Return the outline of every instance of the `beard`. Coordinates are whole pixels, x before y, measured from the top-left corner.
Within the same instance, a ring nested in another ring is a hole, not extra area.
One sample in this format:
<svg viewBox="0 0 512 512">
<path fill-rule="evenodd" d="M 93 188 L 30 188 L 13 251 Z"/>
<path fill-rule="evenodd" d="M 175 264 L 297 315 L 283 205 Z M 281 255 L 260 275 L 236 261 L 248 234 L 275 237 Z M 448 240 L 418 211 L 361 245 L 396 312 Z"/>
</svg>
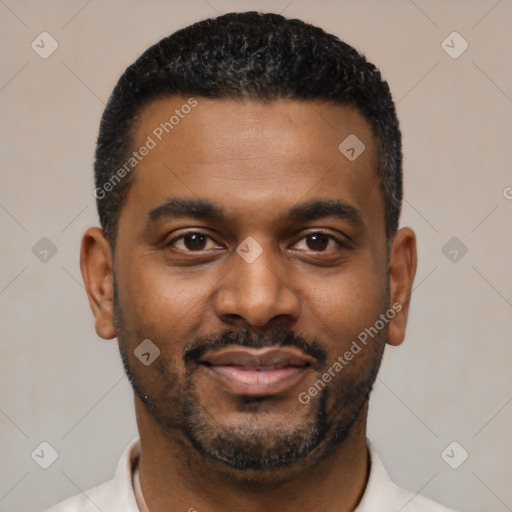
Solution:
<svg viewBox="0 0 512 512">
<path fill-rule="evenodd" d="M 343 370 L 306 405 L 300 403 L 298 399 L 276 395 L 260 397 L 229 396 L 241 421 L 226 423 L 214 404 L 204 403 L 196 383 L 196 372 L 200 367 L 199 360 L 207 351 L 235 345 L 253 348 L 294 346 L 317 360 L 318 379 L 336 359 L 337 354 L 329 355 L 326 345 L 318 340 L 308 340 L 287 329 L 272 328 L 259 335 L 247 329 L 221 331 L 218 335 L 197 337 L 186 345 L 178 362 L 172 360 L 169 339 L 151 339 L 161 350 L 160 356 L 149 366 L 143 366 L 133 355 L 134 349 L 143 337 L 129 334 L 117 298 L 117 287 L 114 279 L 114 322 L 124 368 L 135 394 L 150 414 L 165 436 L 182 444 L 183 436 L 201 458 L 216 461 L 234 470 L 255 470 L 260 473 L 293 466 L 300 461 L 321 461 L 333 455 L 340 444 L 347 439 L 356 421 L 364 411 L 378 373 L 384 350 L 386 330 L 381 331 L 363 350 L 368 350 L 365 363 L 357 372 Z M 288 416 L 279 415 L 279 404 L 295 400 L 296 406 Z"/>
</svg>

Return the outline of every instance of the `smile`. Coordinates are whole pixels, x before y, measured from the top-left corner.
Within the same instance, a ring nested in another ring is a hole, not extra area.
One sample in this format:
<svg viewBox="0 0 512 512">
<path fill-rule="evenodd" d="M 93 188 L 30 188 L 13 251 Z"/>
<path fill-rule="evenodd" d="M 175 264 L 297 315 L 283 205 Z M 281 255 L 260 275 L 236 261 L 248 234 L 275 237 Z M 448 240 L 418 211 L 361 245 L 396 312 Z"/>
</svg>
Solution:
<svg viewBox="0 0 512 512">
<path fill-rule="evenodd" d="M 216 353 L 205 355 L 200 362 L 211 377 L 217 380 L 231 393 L 246 396 L 269 396 L 284 392 L 298 383 L 307 371 L 313 367 L 314 359 L 291 347 L 253 350 L 242 348 L 226 349 Z"/>
</svg>

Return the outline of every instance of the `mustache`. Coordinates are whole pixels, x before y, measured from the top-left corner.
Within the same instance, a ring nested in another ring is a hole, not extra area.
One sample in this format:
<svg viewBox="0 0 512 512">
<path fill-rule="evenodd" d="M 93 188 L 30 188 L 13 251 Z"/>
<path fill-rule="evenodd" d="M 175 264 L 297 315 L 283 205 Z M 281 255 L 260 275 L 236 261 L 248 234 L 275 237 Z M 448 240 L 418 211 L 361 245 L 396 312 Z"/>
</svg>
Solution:
<svg viewBox="0 0 512 512">
<path fill-rule="evenodd" d="M 247 329 L 235 330 L 227 330 L 212 336 L 202 336 L 186 346 L 183 352 L 183 360 L 186 366 L 194 363 L 198 363 L 199 359 L 207 352 L 211 350 L 217 350 L 234 345 L 257 349 L 274 346 L 292 346 L 300 349 L 303 353 L 316 359 L 320 368 L 325 366 L 327 359 L 327 352 L 317 340 L 307 341 L 304 337 L 297 335 L 291 330 L 280 328 L 272 328 L 262 334 L 255 333 Z"/>
</svg>

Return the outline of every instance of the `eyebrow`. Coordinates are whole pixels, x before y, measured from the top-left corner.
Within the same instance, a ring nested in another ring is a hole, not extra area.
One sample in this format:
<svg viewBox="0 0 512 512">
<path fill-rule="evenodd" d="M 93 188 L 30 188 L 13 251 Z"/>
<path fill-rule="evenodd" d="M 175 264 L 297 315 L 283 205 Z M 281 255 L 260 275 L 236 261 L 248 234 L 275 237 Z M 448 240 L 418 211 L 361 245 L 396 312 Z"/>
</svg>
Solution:
<svg viewBox="0 0 512 512">
<path fill-rule="evenodd" d="M 191 218 L 204 221 L 222 221 L 225 217 L 220 206 L 210 201 L 202 199 L 176 198 L 169 198 L 165 203 L 152 209 L 148 214 L 147 225 L 148 230 L 153 225 L 162 220 L 175 220 L 185 218 Z M 288 211 L 287 216 L 290 221 L 300 223 L 330 217 L 342 220 L 346 220 L 355 225 L 361 224 L 362 220 L 361 213 L 353 206 L 334 199 L 313 200 L 295 205 Z"/>
</svg>

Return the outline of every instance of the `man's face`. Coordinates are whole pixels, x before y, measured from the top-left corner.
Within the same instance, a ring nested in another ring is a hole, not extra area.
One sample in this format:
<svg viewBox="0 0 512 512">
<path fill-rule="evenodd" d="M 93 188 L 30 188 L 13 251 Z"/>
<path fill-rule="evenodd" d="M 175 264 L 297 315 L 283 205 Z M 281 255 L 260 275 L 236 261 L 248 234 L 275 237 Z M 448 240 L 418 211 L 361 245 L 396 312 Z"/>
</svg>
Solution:
<svg viewBox="0 0 512 512">
<path fill-rule="evenodd" d="M 260 103 L 196 98 L 198 104 L 167 133 L 157 128 L 188 100 L 174 97 L 154 101 L 141 112 L 132 149 L 148 144 L 148 135 L 157 144 L 139 163 L 119 220 L 114 263 L 116 332 L 123 360 L 142 410 L 170 437 L 186 443 L 202 455 L 233 468 L 271 470 L 305 460 L 317 460 L 328 456 L 365 414 L 366 402 L 379 366 L 389 325 L 385 324 L 349 361 L 344 355 L 363 330 L 372 327 L 389 306 L 383 197 L 376 174 L 376 144 L 369 125 L 355 109 L 331 103 L 314 104 L 298 101 Z M 352 133 L 365 145 L 364 151 L 352 162 L 337 147 Z M 133 353 L 148 338 L 161 354 L 147 366 Z M 319 387 L 317 380 L 331 368 L 331 379 Z M 340 355 L 344 361 L 342 370 L 333 368 Z M 269 347 L 283 348 L 275 360 Z M 250 353 L 235 352 L 244 346 Z"/>
</svg>

